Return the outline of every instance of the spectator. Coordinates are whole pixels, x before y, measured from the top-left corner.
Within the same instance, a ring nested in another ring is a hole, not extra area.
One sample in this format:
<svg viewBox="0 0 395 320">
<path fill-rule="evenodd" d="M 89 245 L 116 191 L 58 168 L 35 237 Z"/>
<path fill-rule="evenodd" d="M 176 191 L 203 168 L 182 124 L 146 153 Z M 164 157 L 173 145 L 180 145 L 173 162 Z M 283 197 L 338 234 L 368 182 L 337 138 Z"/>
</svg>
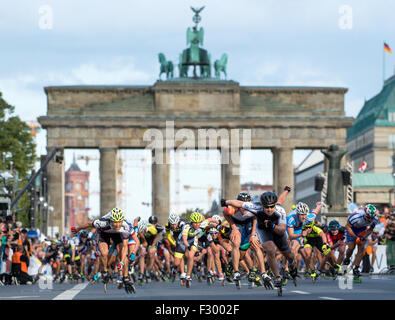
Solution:
<svg viewBox="0 0 395 320">
<path fill-rule="evenodd" d="M 32 284 L 33 279 L 28 274 L 28 269 L 27 267 L 28 259 L 27 255 L 24 254 L 24 250 L 23 246 L 19 245 L 17 247 L 17 251 L 13 254 L 12 259 L 12 276 L 16 278 L 20 284 Z"/>
<path fill-rule="evenodd" d="M 31 243 L 30 239 L 28 238 L 27 231 L 26 229 L 22 229 L 20 235 L 20 237 L 21 243 L 24 248 L 24 254 L 28 256 L 29 259 L 30 257 L 32 252 L 31 251 L 32 246 Z"/>
<path fill-rule="evenodd" d="M 385 232 L 384 230 L 384 235 L 388 240 L 395 241 L 395 212 L 388 216 L 386 223 Z"/>
<path fill-rule="evenodd" d="M 13 231 L 13 235 L 12 242 L 17 245 L 22 245 L 22 240 L 20 234 L 21 234 L 22 222 L 18 221 L 16 223 L 16 227 Z M 9 229 L 12 230 L 12 224 L 9 224 Z"/>
<path fill-rule="evenodd" d="M 387 265 L 390 266 L 395 266 L 395 212 L 390 215 L 389 216 L 386 223 L 386 227 L 384 233 L 384 237 L 388 240 L 386 241 L 387 249 L 386 247 L 387 261 Z"/>
<path fill-rule="evenodd" d="M 7 225 L 5 223 L 1 223 L 0 226 L 0 235 L 1 239 L 0 246 L 0 281 L 4 284 L 11 284 L 11 280 L 9 275 L 11 266 L 11 260 L 13 253 L 13 249 L 12 251 L 10 237 Z"/>
</svg>

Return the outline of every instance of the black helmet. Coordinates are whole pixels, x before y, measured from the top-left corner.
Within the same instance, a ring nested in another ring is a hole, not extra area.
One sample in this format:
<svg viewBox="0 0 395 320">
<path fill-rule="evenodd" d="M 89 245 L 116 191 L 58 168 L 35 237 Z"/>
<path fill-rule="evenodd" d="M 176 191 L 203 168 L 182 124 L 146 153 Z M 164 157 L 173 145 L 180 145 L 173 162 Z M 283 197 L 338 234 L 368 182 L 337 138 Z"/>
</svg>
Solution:
<svg viewBox="0 0 395 320">
<path fill-rule="evenodd" d="M 85 238 L 89 237 L 88 236 L 88 232 L 86 230 L 82 230 L 80 233 L 80 237 Z"/>
<path fill-rule="evenodd" d="M 158 222 L 158 218 L 155 216 L 150 216 L 148 221 L 149 221 L 150 224 L 153 224 Z"/>
<path fill-rule="evenodd" d="M 269 205 L 276 204 L 278 199 L 277 195 L 273 192 L 264 192 L 260 197 L 260 198 L 262 205 Z"/>
<path fill-rule="evenodd" d="M 328 229 L 331 230 L 336 230 L 340 228 L 341 226 L 337 220 L 331 220 L 329 223 Z"/>
<path fill-rule="evenodd" d="M 251 195 L 249 193 L 245 192 L 240 192 L 237 197 L 237 201 L 238 200 L 245 202 L 249 202 L 252 201 Z"/>
</svg>

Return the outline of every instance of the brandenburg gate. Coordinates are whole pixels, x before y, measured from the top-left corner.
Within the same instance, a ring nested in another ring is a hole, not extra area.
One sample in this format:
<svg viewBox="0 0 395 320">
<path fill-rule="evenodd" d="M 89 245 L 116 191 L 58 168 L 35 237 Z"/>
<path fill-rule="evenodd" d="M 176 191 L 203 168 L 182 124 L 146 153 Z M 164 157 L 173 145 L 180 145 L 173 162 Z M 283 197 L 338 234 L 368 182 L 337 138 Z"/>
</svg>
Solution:
<svg viewBox="0 0 395 320">
<path fill-rule="evenodd" d="M 204 54 L 205 50 L 199 47 L 202 36 L 202 28 L 198 31 L 196 25 L 193 30 L 189 29 L 188 42 L 192 45 L 180 55 L 179 67 L 180 77 L 173 79 L 171 63 L 161 60 L 161 71 L 166 73 L 168 79 L 156 81 L 153 85 L 140 86 L 53 86 L 44 88 L 47 98 L 47 114 L 39 118 L 40 125 L 47 130 L 47 148 L 49 153 L 54 147 L 69 148 L 95 148 L 100 150 L 100 194 L 101 216 L 117 205 L 117 150 L 122 148 L 135 149 L 151 148 L 153 140 L 147 139 L 147 131 L 159 132 L 167 139 L 166 128 L 169 123 L 173 125 L 175 132 L 187 129 L 195 139 L 194 146 L 209 145 L 209 136 L 198 135 L 201 129 L 229 132 L 228 149 L 221 148 L 221 154 L 228 153 L 231 148 L 242 148 L 244 136 L 231 136 L 231 129 L 250 130 L 249 148 L 254 149 L 270 149 L 273 154 L 273 189 L 280 194 L 286 184 L 293 188 L 293 149 L 324 149 L 334 143 L 343 149 L 346 145 L 346 129 L 352 125 L 353 117 L 345 117 L 344 102 L 345 88 L 323 87 L 294 87 L 242 86 L 238 82 L 222 79 L 218 76 L 220 72 L 225 73 L 226 63 L 223 59 L 215 61 L 216 77 L 211 77 L 211 66 L 210 55 Z M 166 221 L 170 211 L 170 165 L 166 160 L 170 149 L 163 148 L 163 162 L 152 161 L 152 214 L 158 216 L 161 224 Z M 54 208 L 52 221 L 62 235 L 64 230 L 65 194 L 65 166 L 52 162 L 48 167 L 48 187 L 51 204 Z M 240 191 L 240 176 L 236 173 L 241 165 L 231 157 L 221 164 L 221 183 L 222 197 L 233 200 Z M 288 213 L 293 201 L 293 193 L 291 191 L 284 206 Z M 185 138 L 172 141 L 174 150 L 183 145 Z M 193 67 L 193 77 L 188 76 L 189 67 Z M 218 137 L 218 150 L 224 137 Z M 152 150 L 154 159 L 158 150 Z M 196 74 L 200 66 L 200 77 Z"/>
</svg>

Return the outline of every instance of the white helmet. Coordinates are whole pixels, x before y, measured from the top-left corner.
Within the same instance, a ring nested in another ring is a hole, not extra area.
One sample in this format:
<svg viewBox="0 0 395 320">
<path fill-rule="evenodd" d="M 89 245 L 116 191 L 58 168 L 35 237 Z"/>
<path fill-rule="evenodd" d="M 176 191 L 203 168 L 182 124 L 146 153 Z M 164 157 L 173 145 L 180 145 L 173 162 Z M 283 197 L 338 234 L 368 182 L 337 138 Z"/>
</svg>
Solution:
<svg viewBox="0 0 395 320">
<path fill-rule="evenodd" d="M 145 231 L 147 229 L 148 225 L 148 223 L 144 220 L 140 220 L 138 223 L 138 231 L 141 232 Z"/>
<path fill-rule="evenodd" d="M 174 213 L 170 213 L 169 217 L 168 218 L 168 222 L 171 224 L 177 224 L 180 220 L 179 216 L 178 215 Z"/>
<path fill-rule="evenodd" d="M 309 213 L 309 209 L 308 205 L 302 202 L 299 202 L 296 206 L 296 210 L 297 214 L 306 215 Z"/>
<path fill-rule="evenodd" d="M 218 215 L 213 215 L 212 218 L 213 219 L 217 221 L 221 222 L 221 217 Z"/>
</svg>

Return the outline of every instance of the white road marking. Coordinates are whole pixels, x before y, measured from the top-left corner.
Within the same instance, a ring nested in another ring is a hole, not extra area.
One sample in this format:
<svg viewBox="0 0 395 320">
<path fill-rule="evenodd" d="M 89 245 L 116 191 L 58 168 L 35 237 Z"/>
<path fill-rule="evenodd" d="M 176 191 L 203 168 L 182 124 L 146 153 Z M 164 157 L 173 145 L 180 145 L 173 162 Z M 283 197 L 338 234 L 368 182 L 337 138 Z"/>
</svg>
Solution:
<svg viewBox="0 0 395 320">
<path fill-rule="evenodd" d="M 83 284 L 79 284 L 75 286 L 71 289 L 64 292 L 55 297 L 53 300 L 72 300 L 76 295 L 87 287 L 89 283 L 85 283 Z"/>
<path fill-rule="evenodd" d="M 329 297 L 319 297 L 320 299 L 333 300 L 342 300 L 344 299 Z"/>
<path fill-rule="evenodd" d="M 301 294 L 311 294 L 309 292 L 301 291 L 292 291 L 290 292 Z"/>
<path fill-rule="evenodd" d="M 39 296 L 14 296 L 12 297 L 0 297 L 0 299 L 17 299 L 30 298 L 41 297 Z"/>
</svg>

